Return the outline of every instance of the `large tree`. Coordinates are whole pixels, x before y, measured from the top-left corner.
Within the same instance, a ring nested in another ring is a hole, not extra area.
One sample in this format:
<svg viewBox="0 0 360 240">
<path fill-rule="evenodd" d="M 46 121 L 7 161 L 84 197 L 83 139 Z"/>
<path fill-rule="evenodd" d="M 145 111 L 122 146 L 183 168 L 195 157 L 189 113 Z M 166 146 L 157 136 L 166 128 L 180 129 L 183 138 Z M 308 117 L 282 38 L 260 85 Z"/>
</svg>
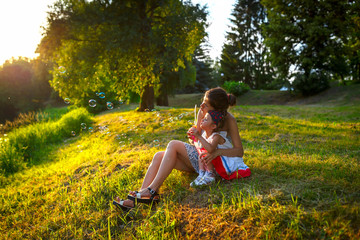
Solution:
<svg viewBox="0 0 360 240">
<path fill-rule="evenodd" d="M 238 0 L 235 5 L 232 14 L 230 30 L 227 34 L 227 42 L 224 44 L 221 57 L 221 67 L 224 75 L 222 80 L 229 81 L 236 81 L 243 82 L 256 89 L 267 87 L 273 79 L 272 76 L 272 70 L 267 59 L 265 46 L 263 41 L 261 25 L 266 21 L 265 9 L 260 2 L 260 0 Z"/>
<path fill-rule="evenodd" d="M 269 22 L 264 28 L 266 39 L 266 44 L 270 47 L 272 63 L 276 66 L 281 74 L 289 78 L 294 77 L 294 86 L 299 89 L 302 93 L 307 95 L 315 93 L 322 90 L 328 86 L 330 77 L 338 76 L 343 79 L 349 72 L 347 61 L 347 53 L 344 42 L 347 42 L 349 30 L 349 21 L 347 16 L 354 1 L 344 0 L 325 0 L 321 1 L 305 0 L 292 1 L 288 0 L 263 0 L 262 2 L 267 9 Z"/>
<path fill-rule="evenodd" d="M 51 85 L 58 91 L 60 96 L 64 98 L 68 97 L 76 104 L 84 105 L 95 92 L 101 91 L 105 92 L 108 99 L 128 97 L 129 90 L 137 93 L 142 97 L 139 110 L 152 109 L 154 100 L 154 86 L 159 83 L 161 73 L 178 70 L 180 66 L 185 68 L 185 60 L 191 60 L 191 56 L 205 34 L 206 12 L 198 5 L 194 6 L 189 2 L 185 2 L 178 0 L 145 0 L 141 1 L 133 0 L 105 0 L 91 1 L 63 0 L 55 3 L 48 17 L 48 25 L 38 51 L 54 62 L 53 79 Z"/>
</svg>

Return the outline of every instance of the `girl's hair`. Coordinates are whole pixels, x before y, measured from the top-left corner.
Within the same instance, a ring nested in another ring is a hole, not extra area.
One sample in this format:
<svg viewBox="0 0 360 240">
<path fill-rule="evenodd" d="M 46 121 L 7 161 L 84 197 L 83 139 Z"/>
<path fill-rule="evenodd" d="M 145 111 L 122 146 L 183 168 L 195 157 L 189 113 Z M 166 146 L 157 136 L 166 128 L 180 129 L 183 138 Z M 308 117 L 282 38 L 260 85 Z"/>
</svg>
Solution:
<svg viewBox="0 0 360 240">
<path fill-rule="evenodd" d="M 232 94 L 228 94 L 224 89 L 220 87 L 216 87 L 209 90 L 205 92 L 204 98 L 208 98 L 209 103 L 216 111 L 220 111 L 224 113 L 225 116 L 227 112 L 227 110 L 230 106 L 234 106 L 236 103 L 236 97 Z"/>
<path fill-rule="evenodd" d="M 215 127 L 214 132 L 218 132 L 223 127 L 224 123 L 225 116 L 223 112 L 214 110 L 209 110 L 208 113 L 211 116 L 212 120 L 216 126 L 216 129 Z"/>
</svg>

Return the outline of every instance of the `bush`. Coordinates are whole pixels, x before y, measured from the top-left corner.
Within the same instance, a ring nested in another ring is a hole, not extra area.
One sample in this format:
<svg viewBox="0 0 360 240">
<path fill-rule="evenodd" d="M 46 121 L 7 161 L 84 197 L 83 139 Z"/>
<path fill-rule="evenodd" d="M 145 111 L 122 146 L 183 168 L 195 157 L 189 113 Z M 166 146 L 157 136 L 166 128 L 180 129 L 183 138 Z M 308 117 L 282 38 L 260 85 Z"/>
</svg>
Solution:
<svg viewBox="0 0 360 240">
<path fill-rule="evenodd" d="M 2 172 L 5 176 L 6 175 L 16 172 L 24 168 L 25 163 L 24 162 L 24 158 L 22 154 L 13 146 L 10 145 L 8 141 L 6 141 L 7 139 L 0 138 L 0 175 Z"/>
<path fill-rule="evenodd" d="M 71 137 L 73 130 L 77 135 L 81 130 L 81 122 L 90 125 L 92 121 L 90 114 L 85 108 L 79 108 L 65 114 L 56 122 L 42 122 L 19 128 L 14 130 L 8 134 L 8 138 L 0 153 L 0 168 L 7 173 L 15 172 L 20 169 L 19 166 L 26 162 L 36 163 L 38 160 L 36 156 L 36 152 L 42 151 L 45 145 L 61 142 L 64 138 Z M 10 161 L 6 159 L 10 157 Z"/>
<path fill-rule="evenodd" d="M 313 95 L 325 90 L 330 87 L 329 79 L 327 75 L 321 71 L 313 71 L 308 75 L 301 73 L 296 74 L 295 79 L 292 84 L 293 88 L 295 92 L 300 92 L 302 95 L 307 96 Z"/>
<path fill-rule="evenodd" d="M 231 81 L 228 81 L 224 82 L 223 88 L 228 92 L 233 94 L 238 97 L 247 92 L 251 89 L 250 88 L 247 84 L 240 82 Z"/>
</svg>

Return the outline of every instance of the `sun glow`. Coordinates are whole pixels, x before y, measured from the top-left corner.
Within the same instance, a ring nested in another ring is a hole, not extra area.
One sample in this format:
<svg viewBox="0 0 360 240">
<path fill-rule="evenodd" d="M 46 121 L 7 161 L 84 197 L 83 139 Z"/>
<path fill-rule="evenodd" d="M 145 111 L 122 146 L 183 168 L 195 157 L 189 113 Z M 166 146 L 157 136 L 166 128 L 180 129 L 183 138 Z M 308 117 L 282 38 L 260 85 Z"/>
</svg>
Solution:
<svg viewBox="0 0 360 240">
<path fill-rule="evenodd" d="M 45 26 L 46 22 L 47 13 L 49 10 L 48 6 L 53 4 L 56 0 L 1 0 L 0 3 L 0 32 L 1 36 L 0 41 L 0 66 L 7 60 L 11 59 L 13 57 L 17 58 L 20 56 L 29 58 L 33 58 L 37 56 L 35 52 L 38 44 L 39 44 L 42 37 L 41 34 L 41 26 Z M 191 0 L 194 4 L 198 3 L 203 6 L 203 5 L 207 4 L 209 13 L 208 21 L 210 25 L 208 29 L 209 35 L 209 41 L 211 46 L 210 51 L 210 57 L 214 59 L 220 57 L 222 46 L 225 40 L 225 34 L 230 23 L 229 19 L 235 0 L 224 0 L 220 1 L 206 0 Z"/>
<path fill-rule="evenodd" d="M 1 34 L 0 43 L 0 66 L 7 60 L 13 57 L 17 58 L 20 56 L 30 58 L 36 57 L 35 50 L 41 39 L 41 30 L 40 26 L 44 26 L 46 23 L 46 19 L 48 8 L 47 6 L 53 4 L 54 0 L 37 0 L 33 1 L 25 0 L 13 0 L 9 1 L 0 1 L 0 30 Z"/>
</svg>

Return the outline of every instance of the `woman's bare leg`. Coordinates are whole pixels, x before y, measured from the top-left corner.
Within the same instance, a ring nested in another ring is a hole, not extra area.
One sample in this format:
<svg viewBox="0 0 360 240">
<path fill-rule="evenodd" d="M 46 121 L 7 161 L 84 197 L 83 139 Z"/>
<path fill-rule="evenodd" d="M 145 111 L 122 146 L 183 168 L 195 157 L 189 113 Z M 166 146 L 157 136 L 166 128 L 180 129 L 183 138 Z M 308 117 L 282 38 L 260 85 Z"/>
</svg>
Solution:
<svg viewBox="0 0 360 240">
<path fill-rule="evenodd" d="M 163 150 L 162 152 L 158 152 L 155 154 L 151 163 L 149 166 L 145 176 L 142 184 L 141 189 L 147 188 L 151 183 L 154 179 L 157 174 L 165 152 Z"/>
<path fill-rule="evenodd" d="M 173 169 L 177 169 L 182 171 L 186 171 L 190 172 L 194 170 L 189 160 L 185 146 L 183 142 L 174 140 L 169 143 L 163 156 L 159 168 L 155 177 L 150 184 L 144 182 L 142 189 L 149 187 L 154 190 L 158 190 L 167 177 L 171 173 Z"/>
<path fill-rule="evenodd" d="M 188 171 L 190 172 L 194 170 L 191 164 L 185 147 L 184 142 L 173 140 L 168 145 L 165 152 L 159 152 L 155 154 L 151 163 L 144 178 L 142 186 L 140 190 L 142 196 L 151 196 L 147 188 L 149 187 L 154 190 L 158 190 L 162 184 L 174 168 L 183 171 Z M 130 200 L 125 200 L 123 204 L 130 207 L 134 207 L 134 202 Z M 135 192 L 131 191 L 129 193 L 135 196 Z"/>
</svg>

